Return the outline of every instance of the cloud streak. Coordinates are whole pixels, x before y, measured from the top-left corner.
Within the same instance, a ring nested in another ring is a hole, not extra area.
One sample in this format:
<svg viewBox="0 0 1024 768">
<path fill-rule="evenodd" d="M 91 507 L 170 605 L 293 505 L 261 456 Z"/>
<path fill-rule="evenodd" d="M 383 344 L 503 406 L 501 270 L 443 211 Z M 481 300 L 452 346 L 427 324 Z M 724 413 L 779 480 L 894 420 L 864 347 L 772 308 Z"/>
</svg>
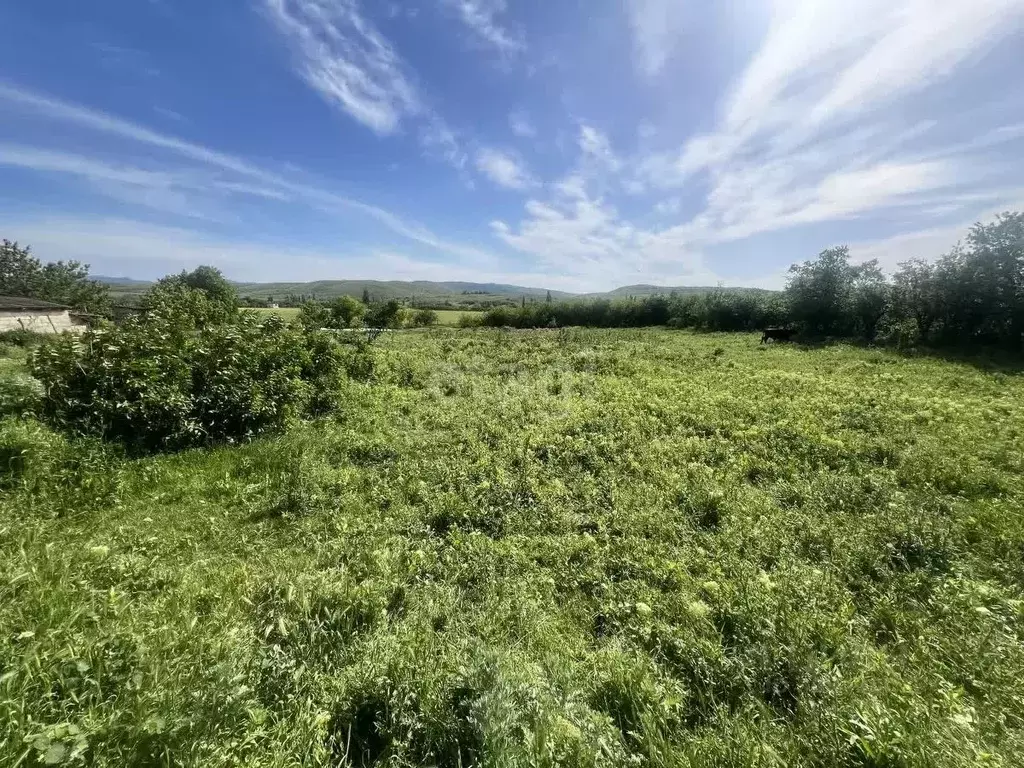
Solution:
<svg viewBox="0 0 1024 768">
<path fill-rule="evenodd" d="M 394 133 L 405 116 L 418 113 L 422 107 L 415 89 L 406 77 L 400 57 L 377 29 L 361 12 L 356 0 L 265 0 L 269 17 L 294 50 L 300 76 L 329 102 L 372 130 L 382 135 Z"/>
<path fill-rule="evenodd" d="M 483 148 L 477 152 L 475 163 L 478 170 L 495 184 L 508 189 L 523 190 L 535 184 L 530 173 L 519 159 L 505 151 L 492 148 Z"/>
<path fill-rule="evenodd" d="M 526 44 L 522 36 L 511 31 L 498 22 L 497 17 L 505 12 L 507 8 L 505 0 L 443 0 L 444 5 L 454 12 L 465 26 L 470 30 L 475 39 L 505 55 L 517 54 L 526 50 Z"/>
<path fill-rule="evenodd" d="M 77 105 L 61 101 L 0 82 L 0 101 L 42 116 L 172 153 L 214 169 L 231 172 L 247 184 L 255 184 L 275 194 L 299 200 L 324 212 L 356 211 L 378 222 L 400 236 L 459 258 L 483 264 L 493 263 L 495 255 L 478 248 L 447 240 L 423 226 L 408 222 L 389 210 L 306 183 L 296 181 L 231 155 L 149 129 L 131 122 Z"/>
</svg>

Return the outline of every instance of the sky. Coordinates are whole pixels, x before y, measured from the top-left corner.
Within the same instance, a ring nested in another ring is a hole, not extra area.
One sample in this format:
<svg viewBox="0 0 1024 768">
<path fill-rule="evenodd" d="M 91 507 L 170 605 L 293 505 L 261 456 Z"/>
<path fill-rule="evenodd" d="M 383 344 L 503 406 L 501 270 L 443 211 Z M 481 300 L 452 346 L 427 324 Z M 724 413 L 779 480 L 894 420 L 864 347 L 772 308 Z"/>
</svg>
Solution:
<svg viewBox="0 0 1024 768">
<path fill-rule="evenodd" d="M 955 244 L 973 222 L 1024 206 L 1024 0 L 217 0 L 17 0 L 0 4 L 0 237 L 29 244 L 40 258 L 85 260 L 96 274 L 147 279 L 209 263 L 241 282 L 340 279 L 449 280 L 508 283 L 583 292 L 636 284 L 781 287 L 788 267 L 834 245 L 848 244 L 855 260 L 877 259 L 888 272 L 909 258 L 935 259 Z"/>
</svg>

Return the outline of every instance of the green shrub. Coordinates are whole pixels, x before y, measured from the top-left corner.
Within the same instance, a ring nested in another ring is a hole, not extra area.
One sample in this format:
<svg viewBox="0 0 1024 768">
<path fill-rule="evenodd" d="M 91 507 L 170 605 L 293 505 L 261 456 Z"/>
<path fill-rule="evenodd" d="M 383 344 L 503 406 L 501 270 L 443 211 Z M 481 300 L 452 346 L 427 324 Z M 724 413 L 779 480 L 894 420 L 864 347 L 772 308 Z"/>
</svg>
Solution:
<svg viewBox="0 0 1024 768">
<path fill-rule="evenodd" d="M 25 374 L 15 373 L 0 378 L 0 416 L 28 414 L 35 413 L 40 406 L 43 393 L 43 388 L 39 381 Z"/>
<path fill-rule="evenodd" d="M 429 327 L 437 324 L 439 317 L 437 311 L 427 308 L 416 310 L 412 317 L 412 324 L 416 327 Z"/>
<path fill-rule="evenodd" d="M 22 348 L 28 348 L 38 346 L 46 337 L 42 334 L 26 329 L 18 329 L 0 332 L 0 344 Z"/>
<path fill-rule="evenodd" d="M 238 313 L 229 321 L 191 329 L 180 315 L 155 313 L 117 328 L 89 332 L 79 340 L 61 337 L 44 345 L 33 355 L 30 368 L 46 389 L 41 412 L 51 424 L 70 431 L 115 440 L 139 450 L 178 449 L 210 442 L 243 440 L 280 428 L 295 417 L 328 410 L 340 367 L 340 358 L 324 337 L 290 328 L 276 315 L 263 319 L 252 313 Z"/>
</svg>

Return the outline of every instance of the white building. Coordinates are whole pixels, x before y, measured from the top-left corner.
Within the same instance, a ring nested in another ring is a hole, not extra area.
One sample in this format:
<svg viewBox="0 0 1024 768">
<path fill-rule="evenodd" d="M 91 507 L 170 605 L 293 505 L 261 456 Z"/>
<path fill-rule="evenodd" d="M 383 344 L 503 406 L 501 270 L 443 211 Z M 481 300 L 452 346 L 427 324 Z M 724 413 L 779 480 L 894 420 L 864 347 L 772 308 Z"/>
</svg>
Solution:
<svg viewBox="0 0 1024 768">
<path fill-rule="evenodd" d="M 70 315 L 69 307 L 39 300 L 21 297 L 0 296 L 0 332 L 16 330 L 25 330 L 45 334 L 66 332 L 79 333 L 85 329 L 84 325 L 74 320 Z"/>
</svg>

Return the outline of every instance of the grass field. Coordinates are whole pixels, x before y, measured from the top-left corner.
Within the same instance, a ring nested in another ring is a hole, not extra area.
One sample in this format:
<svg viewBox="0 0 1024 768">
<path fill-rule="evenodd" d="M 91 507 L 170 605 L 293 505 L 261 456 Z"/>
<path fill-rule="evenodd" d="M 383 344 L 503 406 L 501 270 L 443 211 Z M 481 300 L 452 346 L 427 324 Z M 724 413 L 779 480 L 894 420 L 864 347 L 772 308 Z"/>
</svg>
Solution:
<svg viewBox="0 0 1024 768">
<path fill-rule="evenodd" d="M 464 766 L 1014 766 L 1024 764 L 1024 380 L 1013 372 L 852 347 L 759 346 L 755 336 L 655 331 L 437 331 L 386 336 L 367 352 L 353 351 L 341 415 L 254 443 L 129 461 L 94 443 L 71 443 L 30 421 L 5 421 L 0 435 L 0 765 L 186 766 L 413 765 Z"/>
<path fill-rule="evenodd" d="M 269 308 L 255 308 L 254 311 L 262 315 L 277 315 L 289 320 L 297 318 L 299 314 L 300 309 L 296 307 L 286 308 L 271 309 Z"/>
<path fill-rule="evenodd" d="M 438 324 L 444 326 L 457 326 L 462 315 L 482 315 L 482 312 L 470 310 L 437 310 Z M 299 312 L 299 308 L 262 309 L 262 308 L 254 310 L 261 314 L 277 314 L 289 320 L 296 318 Z"/>
<path fill-rule="evenodd" d="M 484 314 L 483 312 L 471 310 L 438 310 L 438 324 L 444 326 L 458 326 L 460 320 L 463 315 L 474 316 L 480 316 Z"/>
</svg>

